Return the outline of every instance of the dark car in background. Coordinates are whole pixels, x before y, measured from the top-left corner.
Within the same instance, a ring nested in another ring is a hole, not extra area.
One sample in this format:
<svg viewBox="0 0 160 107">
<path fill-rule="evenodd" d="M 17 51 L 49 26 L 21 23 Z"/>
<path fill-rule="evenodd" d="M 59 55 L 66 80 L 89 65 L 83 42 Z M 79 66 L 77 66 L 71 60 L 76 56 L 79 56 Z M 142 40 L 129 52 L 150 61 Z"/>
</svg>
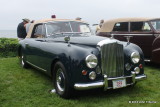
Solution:
<svg viewBox="0 0 160 107">
<path fill-rule="evenodd" d="M 112 37 L 121 41 L 130 41 L 130 42 L 138 45 L 142 50 L 144 54 L 144 56 L 147 61 L 151 61 L 160 64 L 160 27 L 160 18 L 117 18 L 119 19 L 114 19 L 106 21 L 104 23 L 101 28 L 98 32 L 97 35 L 107 37 Z"/>
<path fill-rule="evenodd" d="M 47 20 L 42 20 L 34 22 L 30 27 L 27 37 L 19 42 L 20 45 L 18 51 L 22 66 L 25 68 L 29 66 L 32 66 L 46 73 L 53 78 L 53 83 L 57 94 L 64 98 L 69 98 L 73 94 L 72 90 L 87 90 L 95 88 L 104 88 L 104 90 L 111 89 L 115 89 L 133 85 L 138 81 L 146 78 L 146 75 L 144 73 L 144 58 L 143 53 L 140 48 L 136 45 L 131 43 L 123 42 L 114 39 L 92 35 L 91 31 L 88 24 L 82 21 L 61 19 L 45 19 Z"/>
</svg>

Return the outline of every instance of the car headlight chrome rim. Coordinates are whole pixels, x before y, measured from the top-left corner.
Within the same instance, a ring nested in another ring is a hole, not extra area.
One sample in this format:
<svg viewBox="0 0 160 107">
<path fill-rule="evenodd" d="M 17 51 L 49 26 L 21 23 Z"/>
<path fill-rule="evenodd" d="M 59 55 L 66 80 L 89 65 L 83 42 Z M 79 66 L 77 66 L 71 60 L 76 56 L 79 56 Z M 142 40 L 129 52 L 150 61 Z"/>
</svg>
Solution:
<svg viewBox="0 0 160 107">
<path fill-rule="evenodd" d="M 140 60 L 140 54 L 137 52 L 133 52 L 131 55 L 131 59 L 134 64 L 137 64 Z"/>
<path fill-rule="evenodd" d="M 97 66 L 98 62 L 97 57 L 93 54 L 91 54 L 87 56 L 86 59 L 86 63 L 87 67 L 91 68 L 95 68 Z"/>
</svg>

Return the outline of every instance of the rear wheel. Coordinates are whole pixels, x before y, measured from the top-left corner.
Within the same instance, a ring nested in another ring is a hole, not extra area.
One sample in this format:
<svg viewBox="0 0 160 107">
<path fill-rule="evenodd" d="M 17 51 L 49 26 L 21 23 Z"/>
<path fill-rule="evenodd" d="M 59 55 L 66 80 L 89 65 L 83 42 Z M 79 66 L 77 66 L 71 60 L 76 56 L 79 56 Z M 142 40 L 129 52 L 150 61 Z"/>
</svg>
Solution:
<svg viewBox="0 0 160 107">
<path fill-rule="evenodd" d="M 53 71 L 54 75 L 53 73 L 53 81 L 56 92 L 58 95 L 64 98 L 68 98 L 71 97 L 71 91 L 72 89 L 69 85 L 69 83 L 65 68 L 62 63 L 58 61 L 55 65 Z"/>
</svg>

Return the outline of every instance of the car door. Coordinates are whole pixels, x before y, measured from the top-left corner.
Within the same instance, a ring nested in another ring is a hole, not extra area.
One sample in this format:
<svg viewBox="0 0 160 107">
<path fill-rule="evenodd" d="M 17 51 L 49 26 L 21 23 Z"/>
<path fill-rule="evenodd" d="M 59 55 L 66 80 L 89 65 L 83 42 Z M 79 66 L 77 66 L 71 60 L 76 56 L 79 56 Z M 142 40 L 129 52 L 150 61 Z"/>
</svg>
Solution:
<svg viewBox="0 0 160 107">
<path fill-rule="evenodd" d="M 150 59 L 152 50 L 152 44 L 155 38 L 153 31 L 148 22 L 131 22 L 130 25 L 130 33 L 132 37 L 130 40 L 130 42 L 137 44 L 142 50 L 146 59 Z"/>
<path fill-rule="evenodd" d="M 41 63 L 40 62 L 42 53 L 41 55 L 41 46 L 43 41 L 44 43 L 45 39 L 45 31 L 42 29 L 44 29 L 44 25 L 42 24 L 38 24 L 34 26 L 32 33 L 31 38 L 27 39 L 29 40 L 26 39 L 26 44 L 25 42 L 26 46 L 26 49 L 27 53 L 28 53 L 26 57 L 27 57 L 27 61 L 37 67 L 41 67 Z"/>
</svg>

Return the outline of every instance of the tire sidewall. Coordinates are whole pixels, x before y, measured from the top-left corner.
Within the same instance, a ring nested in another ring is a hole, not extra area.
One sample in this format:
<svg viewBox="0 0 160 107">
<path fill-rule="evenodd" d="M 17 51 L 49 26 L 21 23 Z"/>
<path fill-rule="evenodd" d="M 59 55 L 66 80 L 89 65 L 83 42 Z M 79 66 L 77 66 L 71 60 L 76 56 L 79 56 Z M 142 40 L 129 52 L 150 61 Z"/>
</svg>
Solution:
<svg viewBox="0 0 160 107">
<path fill-rule="evenodd" d="M 57 94 L 61 97 L 65 98 L 69 98 L 70 97 L 70 93 L 71 89 L 70 90 L 68 78 L 64 65 L 60 62 L 58 61 L 55 65 L 53 71 L 53 84 L 55 88 Z M 61 68 L 63 72 L 65 79 L 64 84 L 65 82 L 65 87 L 64 85 L 65 89 L 64 87 L 64 92 L 61 92 L 58 88 L 56 82 L 56 75 L 59 68 Z"/>
<path fill-rule="evenodd" d="M 24 54 L 21 52 L 20 61 L 21 66 L 24 68 L 28 68 L 28 64 L 26 62 Z"/>
</svg>

